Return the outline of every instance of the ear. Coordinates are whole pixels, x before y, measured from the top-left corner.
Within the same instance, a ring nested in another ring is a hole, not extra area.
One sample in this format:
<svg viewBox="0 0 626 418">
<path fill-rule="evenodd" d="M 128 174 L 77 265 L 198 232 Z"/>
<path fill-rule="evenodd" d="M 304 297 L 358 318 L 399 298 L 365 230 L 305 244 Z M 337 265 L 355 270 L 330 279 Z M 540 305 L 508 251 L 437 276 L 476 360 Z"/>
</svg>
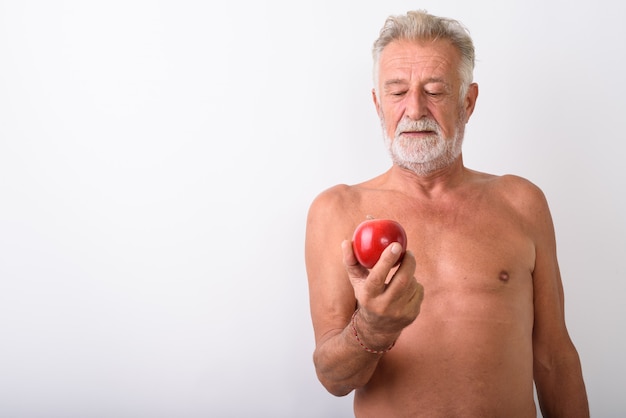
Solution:
<svg viewBox="0 0 626 418">
<path fill-rule="evenodd" d="M 465 99 L 464 103 L 466 119 L 465 122 L 466 124 L 468 122 L 474 110 L 476 102 L 478 95 L 478 83 L 472 83 L 469 87 Z"/>
<path fill-rule="evenodd" d="M 372 92 L 372 97 L 376 110 L 377 113 L 380 117 L 381 113 L 381 106 L 376 94 L 376 91 L 373 87 Z"/>
</svg>

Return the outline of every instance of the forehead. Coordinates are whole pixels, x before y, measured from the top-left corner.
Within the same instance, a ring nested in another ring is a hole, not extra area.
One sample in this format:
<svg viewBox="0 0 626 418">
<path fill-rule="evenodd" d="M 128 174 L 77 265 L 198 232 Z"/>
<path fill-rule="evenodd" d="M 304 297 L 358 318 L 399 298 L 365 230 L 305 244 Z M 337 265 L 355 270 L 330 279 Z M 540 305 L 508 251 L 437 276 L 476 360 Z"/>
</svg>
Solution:
<svg viewBox="0 0 626 418">
<path fill-rule="evenodd" d="M 385 47 L 380 56 L 380 73 L 381 79 L 392 78 L 410 79 L 437 78 L 442 78 L 451 82 L 459 77 L 458 72 L 460 61 L 460 53 L 449 40 L 430 40 L 420 41 L 398 40 L 392 42 Z"/>
</svg>

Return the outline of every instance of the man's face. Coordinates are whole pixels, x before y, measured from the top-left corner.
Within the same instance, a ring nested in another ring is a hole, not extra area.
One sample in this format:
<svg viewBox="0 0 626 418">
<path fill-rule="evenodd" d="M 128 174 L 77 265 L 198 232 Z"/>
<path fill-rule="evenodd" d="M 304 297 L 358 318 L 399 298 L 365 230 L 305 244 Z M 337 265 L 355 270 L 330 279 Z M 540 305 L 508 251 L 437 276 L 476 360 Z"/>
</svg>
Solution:
<svg viewBox="0 0 626 418">
<path fill-rule="evenodd" d="M 393 41 L 382 52 L 379 65 L 378 96 L 374 91 L 374 99 L 383 128 L 385 138 L 395 163 L 424 175 L 449 165 L 460 156 L 465 123 L 472 111 L 478 88 L 474 84 L 465 99 L 460 101 L 459 93 L 461 82 L 459 71 L 460 59 L 459 52 L 446 39 L 420 43 L 405 41 Z"/>
</svg>

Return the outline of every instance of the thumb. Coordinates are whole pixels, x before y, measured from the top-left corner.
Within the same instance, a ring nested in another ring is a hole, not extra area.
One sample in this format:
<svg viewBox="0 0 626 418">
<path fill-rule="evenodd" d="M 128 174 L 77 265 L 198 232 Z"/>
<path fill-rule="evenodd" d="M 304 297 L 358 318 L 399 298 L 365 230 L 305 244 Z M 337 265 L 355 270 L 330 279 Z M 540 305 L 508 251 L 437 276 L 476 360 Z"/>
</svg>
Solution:
<svg viewBox="0 0 626 418">
<path fill-rule="evenodd" d="M 387 278 L 392 269 L 401 261 L 402 253 L 402 247 L 400 243 L 394 242 L 389 245 L 382 253 L 379 259 L 370 271 L 369 277 L 365 287 L 370 294 L 379 294 L 385 292 Z"/>
</svg>

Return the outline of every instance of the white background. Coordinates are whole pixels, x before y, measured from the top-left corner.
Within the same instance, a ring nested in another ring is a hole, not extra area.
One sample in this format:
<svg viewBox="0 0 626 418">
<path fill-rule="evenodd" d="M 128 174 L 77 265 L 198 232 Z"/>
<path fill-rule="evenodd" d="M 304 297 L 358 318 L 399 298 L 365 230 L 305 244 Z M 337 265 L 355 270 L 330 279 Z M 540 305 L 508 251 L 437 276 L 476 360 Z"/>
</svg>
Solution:
<svg viewBox="0 0 626 418">
<path fill-rule="evenodd" d="M 626 171 L 623 165 L 626 56 L 626 5 L 620 1 L 399 1 L 236 1 L 225 3 L 185 0 L 33 1 L 0 1 L 0 415 L 4 417 L 192 417 L 350 417 L 352 397 L 334 398 L 317 382 L 311 360 L 313 345 L 303 253 L 305 219 L 309 203 L 320 191 L 337 183 L 354 183 L 374 176 L 390 166 L 371 99 L 371 45 L 386 17 L 418 7 L 463 21 L 474 36 L 478 61 L 474 77 L 481 88 L 476 110 L 467 130 L 464 156 L 468 167 L 497 174 L 512 173 L 526 177 L 543 188 L 551 205 L 557 233 L 569 329 L 581 355 L 593 416 L 606 418 L 626 416 L 625 260 L 626 256 Z"/>
</svg>

